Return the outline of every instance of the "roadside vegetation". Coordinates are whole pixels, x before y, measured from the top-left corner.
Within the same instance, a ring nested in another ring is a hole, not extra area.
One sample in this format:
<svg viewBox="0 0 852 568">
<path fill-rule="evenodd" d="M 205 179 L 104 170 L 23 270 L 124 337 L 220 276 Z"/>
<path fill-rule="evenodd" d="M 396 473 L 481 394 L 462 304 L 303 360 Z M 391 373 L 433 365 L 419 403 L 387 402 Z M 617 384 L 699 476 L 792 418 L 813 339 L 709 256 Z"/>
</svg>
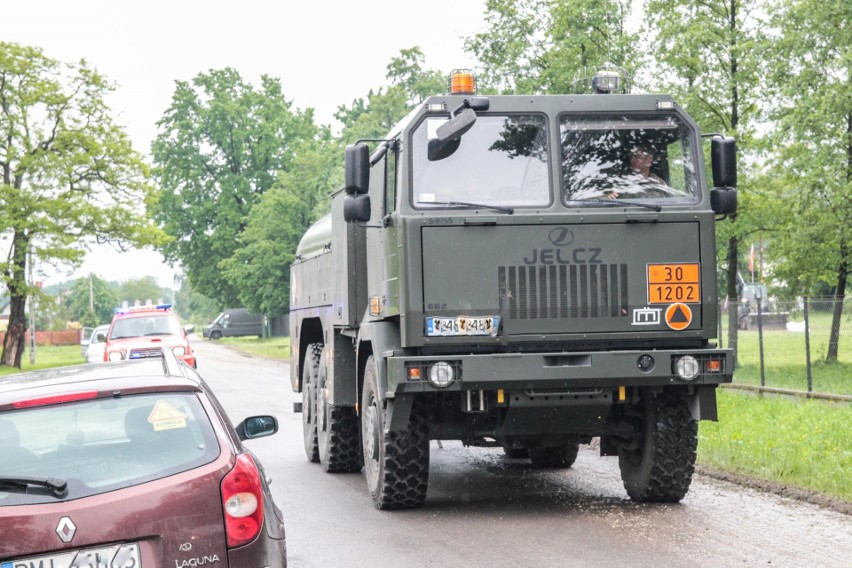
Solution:
<svg viewBox="0 0 852 568">
<path fill-rule="evenodd" d="M 698 463 L 728 472 L 797 487 L 822 493 L 852 502 L 852 449 L 849 426 L 852 422 L 852 404 L 812 400 L 792 400 L 787 397 L 746 394 L 721 388 L 718 393 L 719 422 L 701 422 L 699 429 Z"/>
<path fill-rule="evenodd" d="M 267 339 L 252 337 L 243 337 L 235 338 L 223 338 L 217 341 L 239 351 L 251 355 L 270 359 L 283 360 L 289 359 L 290 353 L 290 337 L 276 337 Z"/>
<path fill-rule="evenodd" d="M 771 330 L 763 332 L 764 369 L 765 386 L 803 391 L 807 391 L 807 377 L 805 336 L 804 332 L 791 332 L 784 330 Z M 826 312 L 811 317 L 811 329 L 823 331 L 811 333 L 812 391 L 835 394 L 852 395 L 852 346 L 848 341 L 840 342 L 836 361 L 826 361 L 823 355 L 827 349 L 831 315 Z M 757 330 L 740 331 L 738 335 L 737 364 L 733 382 L 752 385 L 761 385 L 759 335 Z"/>
</svg>

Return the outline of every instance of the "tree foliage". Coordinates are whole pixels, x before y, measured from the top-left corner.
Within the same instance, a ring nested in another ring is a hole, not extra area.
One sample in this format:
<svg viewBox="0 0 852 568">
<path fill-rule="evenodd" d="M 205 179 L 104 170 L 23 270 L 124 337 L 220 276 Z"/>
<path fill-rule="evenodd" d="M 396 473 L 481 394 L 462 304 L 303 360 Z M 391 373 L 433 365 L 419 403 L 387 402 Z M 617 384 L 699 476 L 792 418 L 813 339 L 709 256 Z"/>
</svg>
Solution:
<svg viewBox="0 0 852 568">
<path fill-rule="evenodd" d="M 294 148 L 317 135 L 312 110 L 299 111 L 285 98 L 279 79 L 263 76 L 259 89 L 245 82 L 235 69 L 226 68 L 197 75 L 191 82 L 178 81 L 170 106 L 158 124 L 160 132 L 152 147 L 156 176 L 160 184 L 160 200 L 152 210 L 153 216 L 174 239 L 162 249 L 168 261 L 180 261 L 195 289 L 228 305 L 237 305 L 240 292 L 224 276 L 220 263 L 235 254 L 252 208 L 261 196 L 272 187 L 279 173 L 292 171 L 295 159 Z"/>
<path fill-rule="evenodd" d="M 98 276 L 93 274 L 88 277 L 77 279 L 63 298 L 63 302 L 72 321 L 85 322 L 86 325 L 95 325 L 106 324 L 111 321 L 115 309 L 119 304 L 118 297 L 114 288 Z"/>
<path fill-rule="evenodd" d="M 465 48 L 476 55 L 483 65 L 481 79 L 485 91 L 505 94 L 562 93 L 576 92 L 587 77 L 600 68 L 608 64 L 620 67 L 632 75 L 642 61 L 638 46 L 639 36 L 627 30 L 626 24 L 631 12 L 632 2 L 613 0 L 486 0 L 486 31 L 466 39 Z"/>
<path fill-rule="evenodd" d="M 827 360 L 837 360 L 843 300 L 852 263 L 852 48 L 852 3 L 842 0 L 786 0 L 774 19 L 780 39 L 773 43 L 769 55 L 774 64 L 772 76 L 777 87 L 779 103 L 774 116 L 777 126 L 771 140 L 778 150 L 773 163 L 782 183 L 787 224 L 774 243 L 777 262 L 776 274 L 804 293 L 820 282 L 830 284 L 837 299 L 834 311 Z"/>
<path fill-rule="evenodd" d="M 27 260 L 51 263 L 78 263 L 85 253 L 85 242 L 92 240 L 112 242 L 120 247 L 163 243 L 165 236 L 144 215 L 144 206 L 153 204 L 154 192 L 147 182 L 148 170 L 140 155 L 134 151 L 126 134 L 114 121 L 104 99 L 113 88 L 105 78 L 83 61 L 75 64 L 65 64 L 44 55 L 40 49 L 0 41 L 0 211 L 0 232 L 6 253 L 0 273 L 0 280 L 8 289 L 11 301 L 9 327 L 4 339 L 2 364 L 19 367 L 24 347 L 25 316 L 24 309 L 27 296 L 33 291 L 26 279 Z"/>
</svg>

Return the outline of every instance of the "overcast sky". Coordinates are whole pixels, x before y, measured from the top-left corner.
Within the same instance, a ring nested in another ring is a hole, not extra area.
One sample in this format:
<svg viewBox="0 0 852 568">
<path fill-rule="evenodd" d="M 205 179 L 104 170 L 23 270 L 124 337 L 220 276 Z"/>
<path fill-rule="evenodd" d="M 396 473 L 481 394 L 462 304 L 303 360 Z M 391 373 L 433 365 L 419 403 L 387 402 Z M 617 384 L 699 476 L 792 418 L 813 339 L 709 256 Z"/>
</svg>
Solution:
<svg viewBox="0 0 852 568">
<path fill-rule="evenodd" d="M 5 0 L 0 9 L 2 40 L 42 48 L 47 56 L 68 62 L 84 59 L 118 85 L 109 101 L 117 121 L 125 127 L 138 151 L 147 154 L 157 132 L 155 124 L 169 105 L 175 80 L 188 80 L 199 73 L 230 66 L 239 71 L 243 79 L 257 85 L 262 73 L 281 78 L 285 96 L 299 109 L 314 108 L 318 123 L 333 124 L 336 109 L 385 84 L 386 64 L 403 49 L 419 45 L 426 58 L 426 66 L 447 73 L 455 67 L 474 67 L 474 59 L 463 51 L 463 39 L 483 29 L 484 0 L 431 0 L 422 3 L 403 0 L 362 0 L 355 2 L 308 2 L 243 0 L 226 2 L 219 0 L 147 0 L 141 3 L 129 0 Z M 153 275 L 165 286 L 172 286 L 174 271 L 162 263 L 162 257 L 151 250 L 120 254 L 101 249 L 89 255 L 83 267 L 74 273 L 52 272 L 43 276 L 49 283 L 94 272 L 108 280 L 123 280 Z"/>
</svg>

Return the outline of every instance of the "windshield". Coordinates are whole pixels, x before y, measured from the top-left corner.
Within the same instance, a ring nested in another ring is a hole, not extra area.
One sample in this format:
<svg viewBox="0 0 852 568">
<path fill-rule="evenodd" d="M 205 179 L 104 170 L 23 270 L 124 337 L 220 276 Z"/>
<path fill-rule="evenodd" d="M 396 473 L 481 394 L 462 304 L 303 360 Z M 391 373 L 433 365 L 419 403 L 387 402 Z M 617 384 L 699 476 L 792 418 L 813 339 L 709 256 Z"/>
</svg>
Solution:
<svg viewBox="0 0 852 568">
<path fill-rule="evenodd" d="M 93 400 L 0 413 L 0 479 L 18 476 L 62 479 L 68 483 L 68 493 L 63 498 L 69 500 L 131 486 L 192 469 L 213 461 L 220 453 L 213 428 L 196 394 L 171 392 Z M 44 491 L 23 492 L 0 486 L 0 506 L 27 503 L 56 501 L 56 496 Z"/>
<path fill-rule="evenodd" d="M 176 318 L 167 314 L 156 315 L 140 317 L 133 317 L 116 320 L 113 324 L 109 340 L 113 340 L 132 337 L 150 336 L 157 335 L 182 335 L 182 329 L 180 324 Z"/>
<path fill-rule="evenodd" d="M 623 199 L 673 202 L 694 202 L 697 183 L 691 131 L 677 116 L 629 116 L 581 117 L 567 115 L 560 119 L 562 154 L 563 200 L 567 203 L 585 200 Z"/>
<path fill-rule="evenodd" d="M 473 126 L 459 141 L 439 144 L 436 135 L 437 128 L 449 119 L 445 118 L 428 118 L 419 125 L 412 135 L 413 175 L 413 205 L 418 208 L 455 206 L 460 202 L 488 207 L 517 207 L 546 206 L 551 202 L 548 173 L 546 119 L 543 115 L 479 116 Z"/>
</svg>

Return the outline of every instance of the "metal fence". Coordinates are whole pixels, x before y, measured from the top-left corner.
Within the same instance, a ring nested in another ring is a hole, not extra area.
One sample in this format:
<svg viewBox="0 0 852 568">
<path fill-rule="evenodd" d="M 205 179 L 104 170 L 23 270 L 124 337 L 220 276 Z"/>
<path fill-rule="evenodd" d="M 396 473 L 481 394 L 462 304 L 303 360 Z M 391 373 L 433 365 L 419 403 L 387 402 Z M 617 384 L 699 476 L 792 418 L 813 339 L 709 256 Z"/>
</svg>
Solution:
<svg viewBox="0 0 852 568">
<path fill-rule="evenodd" d="M 736 366 L 733 383 L 817 393 L 852 395 L 852 334 L 848 333 L 852 326 L 852 300 L 841 297 L 802 297 L 788 302 L 771 298 L 751 298 L 737 303 L 735 315 L 731 313 L 732 305 L 726 302 L 720 308 L 720 342 L 727 345 L 729 341 L 728 326 L 735 323 L 738 328 L 736 344 L 731 344 L 736 354 Z M 832 326 L 838 317 L 839 326 Z"/>
</svg>

